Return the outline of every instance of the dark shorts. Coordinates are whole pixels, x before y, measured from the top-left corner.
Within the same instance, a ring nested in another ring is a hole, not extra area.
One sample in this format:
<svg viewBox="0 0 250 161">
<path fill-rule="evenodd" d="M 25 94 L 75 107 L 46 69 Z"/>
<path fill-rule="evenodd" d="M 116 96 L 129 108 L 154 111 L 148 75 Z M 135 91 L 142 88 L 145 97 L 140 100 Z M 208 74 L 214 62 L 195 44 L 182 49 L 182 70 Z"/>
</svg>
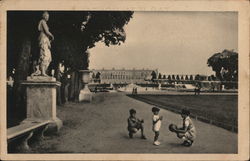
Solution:
<svg viewBox="0 0 250 161">
<path fill-rule="evenodd" d="M 128 131 L 131 132 L 135 133 L 142 128 L 142 125 L 140 124 L 135 125 L 137 126 L 132 127 L 128 127 Z"/>
</svg>

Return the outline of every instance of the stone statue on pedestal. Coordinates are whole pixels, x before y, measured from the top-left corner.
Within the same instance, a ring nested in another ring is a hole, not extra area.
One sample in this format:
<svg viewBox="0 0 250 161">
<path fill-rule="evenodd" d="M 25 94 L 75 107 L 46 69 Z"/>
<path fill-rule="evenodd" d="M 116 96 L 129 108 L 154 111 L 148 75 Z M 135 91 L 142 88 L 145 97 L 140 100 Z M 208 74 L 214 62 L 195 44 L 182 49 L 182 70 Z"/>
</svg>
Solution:
<svg viewBox="0 0 250 161">
<path fill-rule="evenodd" d="M 34 121 L 38 122 L 49 121 L 48 129 L 52 131 L 53 130 L 58 131 L 62 126 L 62 121 L 57 117 L 56 112 L 56 89 L 61 86 L 60 82 L 56 81 L 56 79 L 47 75 L 46 72 L 51 62 L 51 43 L 54 39 L 54 36 L 50 33 L 48 28 L 47 23 L 49 16 L 48 12 L 44 12 L 43 17 L 40 21 L 38 25 L 38 30 L 40 33 L 38 40 L 39 41 L 40 55 L 38 61 L 33 62 L 35 72 L 31 74 L 31 76 L 26 78 L 28 79 L 21 84 L 26 87 L 26 118 L 22 123 L 29 122 L 34 122 Z"/>
<path fill-rule="evenodd" d="M 38 40 L 39 42 L 40 54 L 37 65 L 38 67 L 35 72 L 30 75 L 33 76 L 43 76 L 47 77 L 48 76 L 46 73 L 48 66 L 49 66 L 52 59 L 51 56 L 51 50 L 50 52 L 51 46 L 51 41 L 55 40 L 53 35 L 49 30 L 49 26 L 48 28 L 47 22 L 49 19 L 49 14 L 48 12 L 44 12 L 42 16 L 42 18 L 39 22 L 38 27 L 38 31 L 40 32 Z"/>
</svg>

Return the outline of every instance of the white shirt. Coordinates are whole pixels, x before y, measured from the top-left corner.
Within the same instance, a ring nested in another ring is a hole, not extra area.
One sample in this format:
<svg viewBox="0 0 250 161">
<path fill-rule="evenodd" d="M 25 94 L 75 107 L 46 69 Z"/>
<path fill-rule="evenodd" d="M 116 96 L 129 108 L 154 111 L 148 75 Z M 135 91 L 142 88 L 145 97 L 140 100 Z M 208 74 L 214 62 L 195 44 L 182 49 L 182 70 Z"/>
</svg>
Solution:
<svg viewBox="0 0 250 161">
<path fill-rule="evenodd" d="M 158 119 L 161 117 L 158 115 L 153 115 L 153 121 L 154 123 L 157 119 L 158 120 L 155 124 L 153 124 L 153 131 L 155 131 L 155 132 L 160 130 L 161 124 L 161 120 L 159 120 Z"/>
<path fill-rule="evenodd" d="M 182 126 L 187 127 L 187 130 L 190 131 L 195 131 L 195 127 L 192 121 L 189 116 L 185 118 L 183 122 L 185 124 Z"/>
</svg>

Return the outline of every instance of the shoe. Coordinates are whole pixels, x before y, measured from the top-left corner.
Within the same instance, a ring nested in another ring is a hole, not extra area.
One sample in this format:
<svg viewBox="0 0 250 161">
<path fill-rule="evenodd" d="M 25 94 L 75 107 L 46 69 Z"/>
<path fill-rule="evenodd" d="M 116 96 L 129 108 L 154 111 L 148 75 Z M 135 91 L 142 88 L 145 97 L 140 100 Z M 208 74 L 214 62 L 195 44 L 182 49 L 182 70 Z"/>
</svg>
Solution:
<svg viewBox="0 0 250 161">
<path fill-rule="evenodd" d="M 144 135 L 140 137 L 142 138 L 141 139 L 147 140 L 145 139 L 147 139 Z"/>
<path fill-rule="evenodd" d="M 188 141 L 186 146 L 189 147 L 191 147 L 193 145 L 193 141 L 191 140 Z"/>
<path fill-rule="evenodd" d="M 180 145 L 186 146 L 188 143 L 186 140 Z"/>
<path fill-rule="evenodd" d="M 155 141 L 153 144 L 157 146 L 161 144 L 160 143 L 159 141 Z"/>
<path fill-rule="evenodd" d="M 181 144 L 184 146 L 188 147 L 192 146 L 193 142 L 194 141 L 188 140 L 190 141 L 185 141 Z"/>
</svg>

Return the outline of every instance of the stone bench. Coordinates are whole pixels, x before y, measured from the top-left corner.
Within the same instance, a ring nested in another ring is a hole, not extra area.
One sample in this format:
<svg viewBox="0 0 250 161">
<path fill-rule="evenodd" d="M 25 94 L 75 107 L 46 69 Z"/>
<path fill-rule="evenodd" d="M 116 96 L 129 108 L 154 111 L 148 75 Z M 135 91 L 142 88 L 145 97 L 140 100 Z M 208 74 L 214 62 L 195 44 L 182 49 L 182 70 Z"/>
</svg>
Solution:
<svg viewBox="0 0 250 161">
<path fill-rule="evenodd" d="M 29 139 L 33 138 L 37 140 L 43 139 L 44 137 L 44 133 L 47 129 L 50 122 L 51 121 L 47 120 L 45 121 L 27 121 L 17 126 L 12 127 L 7 129 L 7 135 L 8 147 L 8 151 L 17 151 L 19 152 L 26 151 L 30 150 L 29 145 L 28 143 Z"/>
</svg>

